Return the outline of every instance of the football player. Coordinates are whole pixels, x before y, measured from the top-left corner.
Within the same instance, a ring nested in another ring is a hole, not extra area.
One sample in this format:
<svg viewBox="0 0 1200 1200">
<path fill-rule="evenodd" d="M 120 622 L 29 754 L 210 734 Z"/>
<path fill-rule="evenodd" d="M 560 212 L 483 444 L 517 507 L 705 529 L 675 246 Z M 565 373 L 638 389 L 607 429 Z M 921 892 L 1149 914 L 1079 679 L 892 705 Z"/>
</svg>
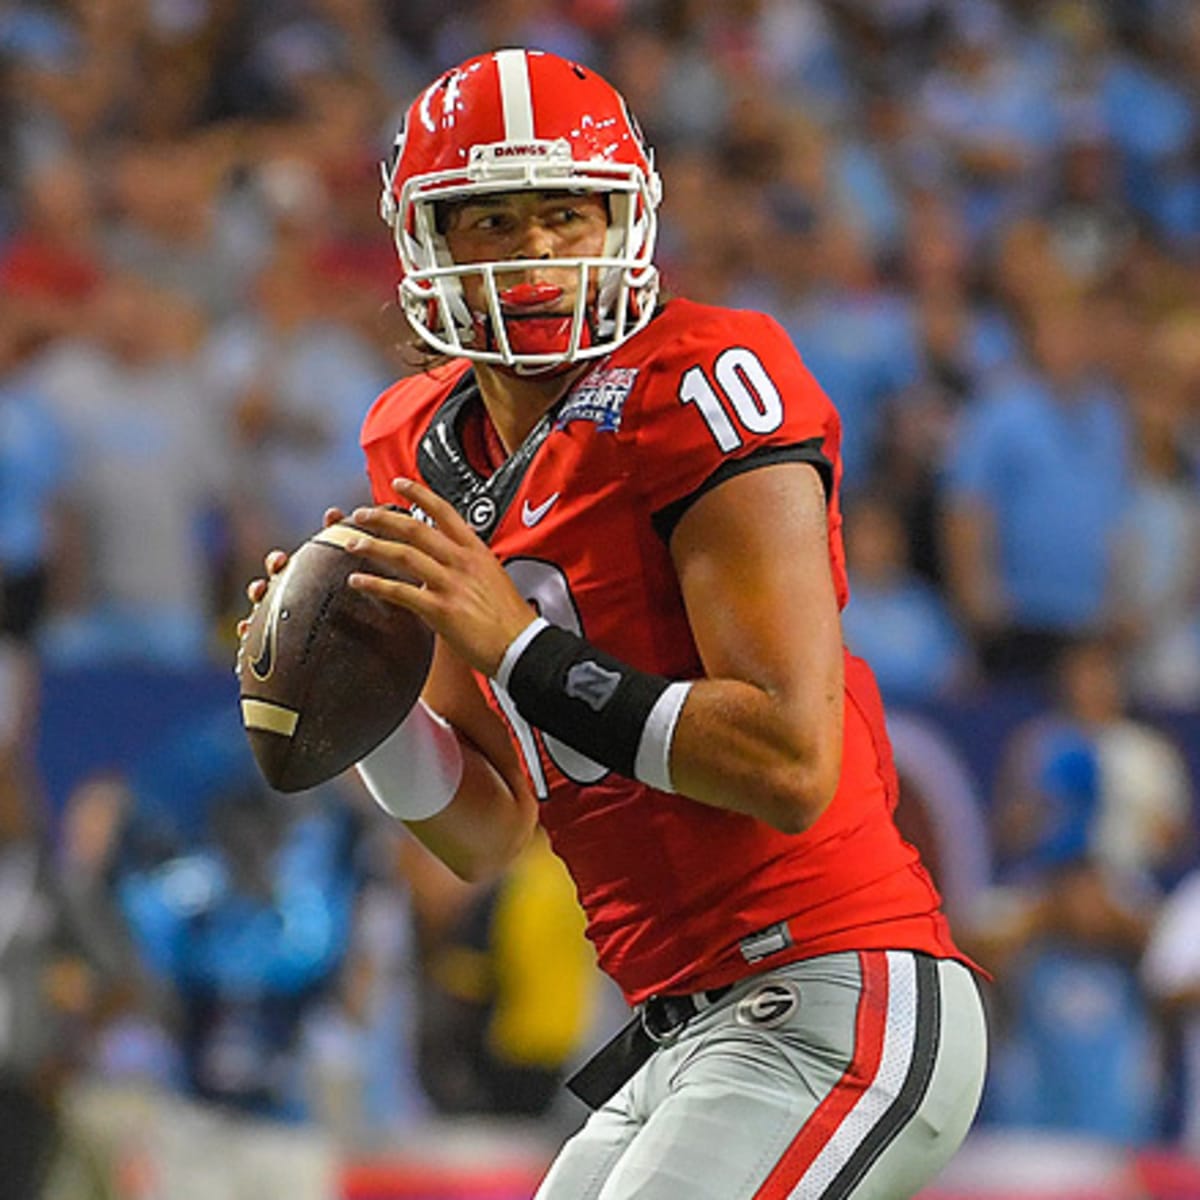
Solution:
<svg viewBox="0 0 1200 1200">
<path fill-rule="evenodd" d="M 784 1196 L 892 1200 L 913 1195 L 959 1147 L 976 1111 L 985 1069 L 985 1022 L 973 969 L 952 941 L 934 884 L 891 820 L 898 790 L 880 700 L 868 667 L 843 649 L 839 613 L 848 596 L 841 538 L 839 416 L 771 317 L 660 298 L 653 257 L 661 183 L 624 99 L 591 70 L 546 53 L 513 49 L 478 56 L 441 76 L 411 104 L 385 172 L 382 212 L 397 241 L 402 309 L 436 359 L 383 394 L 367 416 L 362 437 L 376 506 L 353 514 L 368 531 L 353 545 L 381 569 L 352 576 L 353 587 L 419 614 L 438 634 L 434 663 L 421 703 L 358 768 L 373 797 L 464 878 L 503 871 L 540 821 L 573 876 L 599 962 L 633 1006 L 632 1021 L 571 1083 L 596 1111 L 558 1155 L 538 1200 L 783 1200 Z"/>
</svg>

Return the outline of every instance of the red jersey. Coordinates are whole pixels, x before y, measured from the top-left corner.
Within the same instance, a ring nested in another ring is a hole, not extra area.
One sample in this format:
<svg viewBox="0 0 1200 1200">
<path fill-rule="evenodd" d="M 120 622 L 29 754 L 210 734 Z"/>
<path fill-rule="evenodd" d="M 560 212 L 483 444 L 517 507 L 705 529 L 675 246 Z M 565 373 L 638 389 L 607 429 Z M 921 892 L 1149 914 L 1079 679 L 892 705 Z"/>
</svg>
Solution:
<svg viewBox="0 0 1200 1200">
<path fill-rule="evenodd" d="M 389 483 L 397 474 L 420 479 L 457 507 L 497 554 L 524 595 L 550 620 L 642 671 L 682 681 L 703 676 L 667 543 L 674 525 L 700 493 L 738 472 L 781 461 L 808 461 L 822 474 L 828 498 L 829 550 L 840 607 L 848 597 L 838 496 L 840 424 L 836 411 L 804 366 L 783 330 L 769 316 L 673 300 L 647 327 L 585 373 L 501 466 L 488 474 L 470 447 L 482 445 L 483 411 L 468 363 L 460 361 L 396 384 L 380 397 L 365 421 L 363 442 L 374 493 L 380 503 L 395 499 Z M 840 782 L 830 806 L 807 832 L 789 836 L 752 817 L 706 806 L 617 775 L 526 724 L 505 694 L 479 679 L 491 702 L 508 723 L 539 801 L 540 820 L 575 881 L 600 964 L 634 1004 L 653 994 L 717 988 L 754 970 L 833 951 L 896 948 L 957 957 L 934 885 L 891 819 L 898 788 L 879 695 L 866 663 L 845 655 L 844 747 Z"/>
</svg>

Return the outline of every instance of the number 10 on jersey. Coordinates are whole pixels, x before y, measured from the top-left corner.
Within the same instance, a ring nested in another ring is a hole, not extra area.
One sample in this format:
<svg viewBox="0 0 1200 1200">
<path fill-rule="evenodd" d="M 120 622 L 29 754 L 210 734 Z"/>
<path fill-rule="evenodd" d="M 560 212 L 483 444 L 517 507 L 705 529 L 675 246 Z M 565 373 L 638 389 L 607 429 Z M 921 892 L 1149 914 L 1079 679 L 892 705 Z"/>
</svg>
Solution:
<svg viewBox="0 0 1200 1200">
<path fill-rule="evenodd" d="M 714 383 L 699 365 L 689 368 L 682 376 L 678 393 L 681 402 L 695 404 L 719 448 L 727 454 L 743 445 L 743 430 L 752 434 L 768 434 L 781 426 L 784 415 L 781 394 L 758 356 L 747 347 L 730 347 L 717 356 L 713 369 Z"/>
</svg>

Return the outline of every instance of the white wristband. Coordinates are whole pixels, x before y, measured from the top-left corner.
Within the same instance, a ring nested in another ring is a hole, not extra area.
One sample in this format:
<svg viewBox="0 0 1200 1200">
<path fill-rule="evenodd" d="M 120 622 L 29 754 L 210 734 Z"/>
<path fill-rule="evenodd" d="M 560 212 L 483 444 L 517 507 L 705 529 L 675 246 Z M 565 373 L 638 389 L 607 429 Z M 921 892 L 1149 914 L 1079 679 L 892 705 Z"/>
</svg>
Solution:
<svg viewBox="0 0 1200 1200">
<path fill-rule="evenodd" d="M 672 682 L 659 697 L 648 715 L 638 747 L 635 765 L 635 776 L 639 781 L 664 792 L 675 792 L 670 770 L 670 753 L 676 727 L 685 701 L 692 686 L 690 681 Z"/>
<path fill-rule="evenodd" d="M 457 736 L 450 724 L 419 699 L 406 718 L 384 741 L 357 764 L 358 773 L 377 804 L 392 816 L 405 821 L 418 821 L 430 818 L 446 808 L 456 792 L 463 774 L 463 755 Z"/>
<path fill-rule="evenodd" d="M 509 678 L 516 663 L 521 654 L 537 634 L 549 626 L 549 622 L 543 617 L 538 616 L 533 619 L 510 643 L 492 679 L 507 691 Z"/>
</svg>

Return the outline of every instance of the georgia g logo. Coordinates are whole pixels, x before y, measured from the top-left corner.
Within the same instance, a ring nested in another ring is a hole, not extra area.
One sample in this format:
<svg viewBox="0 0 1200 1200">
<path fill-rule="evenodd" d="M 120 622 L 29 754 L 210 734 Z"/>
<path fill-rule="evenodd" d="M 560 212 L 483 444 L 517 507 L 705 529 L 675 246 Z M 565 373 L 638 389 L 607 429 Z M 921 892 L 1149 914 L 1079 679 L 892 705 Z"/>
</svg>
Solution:
<svg viewBox="0 0 1200 1200">
<path fill-rule="evenodd" d="M 735 1016 L 739 1023 L 760 1028 L 774 1028 L 784 1023 L 799 1005 L 799 995 L 791 985 L 780 983 L 766 983 L 739 1002 Z"/>
</svg>

